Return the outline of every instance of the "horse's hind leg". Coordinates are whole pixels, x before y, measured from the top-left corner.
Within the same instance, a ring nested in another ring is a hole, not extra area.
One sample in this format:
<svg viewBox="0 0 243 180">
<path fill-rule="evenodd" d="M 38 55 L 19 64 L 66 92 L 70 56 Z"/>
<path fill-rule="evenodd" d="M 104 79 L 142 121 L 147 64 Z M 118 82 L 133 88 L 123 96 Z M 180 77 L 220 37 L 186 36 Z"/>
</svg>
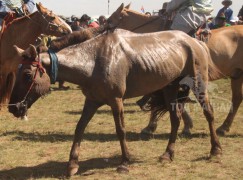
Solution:
<svg viewBox="0 0 243 180">
<path fill-rule="evenodd" d="M 124 113 L 123 100 L 120 98 L 116 98 L 110 102 L 110 106 L 111 106 L 115 123 L 116 131 L 118 138 L 120 142 L 122 154 L 122 160 L 121 164 L 117 169 L 118 172 L 120 173 L 129 171 L 126 166 L 127 164 L 130 160 L 129 154 L 126 143 L 126 134 L 124 120 Z"/>
<path fill-rule="evenodd" d="M 76 127 L 74 139 L 70 154 L 70 156 L 68 166 L 68 170 L 67 175 L 70 176 L 74 175 L 78 170 L 79 166 L 78 164 L 78 160 L 80 145 L 81 141 L 83 137 L 84 131 L 87 125 L 97 110 L 101 105 L 94 102 L 90 101 L 86 99 L 84 106 L 82 115 Z"/>
<path fill-rule="evenodd" d="M 243 95 L 243 91 L 242 87 L 243 83 L 243 76 L 241 76 L 241 77 L 237 79 L 233 79 L 231 80 L 232 98 L 232 103 L 231 107 L 230 112 L 229 112 L 227 117 L 223 124 L 217 129 L 217 133 L 221 135 L 225 135 L 227 131 L 228 133 L 229 131 L 231 126 L 234 118 L 242 101 Z"/>
<path fill-rule="evenodd" d="M 195 82 L 194 86 L 192 89 L 193 92 L 200 104 L 203 109 L 203 112 L 208 122 L 209 126 L 210 133 L 211 139 L 211 150 L 210 152 L 211 156 L 214 156 L 222 154 L 222 150 L 215 130 L 214 120 L 213 109 L 209 101 L 208 94 L 207 89 L 206 91 L 205 85 L 203 79 L 198 76 L 197 82 Z"/>
</svg>

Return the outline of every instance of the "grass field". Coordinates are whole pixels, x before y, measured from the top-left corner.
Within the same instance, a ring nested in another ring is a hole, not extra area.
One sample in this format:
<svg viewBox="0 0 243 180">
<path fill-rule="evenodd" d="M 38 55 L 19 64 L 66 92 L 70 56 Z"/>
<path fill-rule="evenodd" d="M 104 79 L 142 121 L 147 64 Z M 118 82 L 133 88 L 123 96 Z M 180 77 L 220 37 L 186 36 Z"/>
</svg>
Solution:
<svg viewBox="0 0 243 180">
<path fill-rule="evenodd" d="M 240 108 L 229 134 L 224 137 L 220 137 L 220 141 L 223 149 L 223 154 L 221 159 L 208 160 L 210 148 L 210 139 L 208 125 L 198 105 L 192 104 L 187 106 L 194 121 L 194 126 L 190 139 L 179 134 L 176 145 L 175 158 L 173 162 L 168 164 L 162 164 L 158 161 L 158 157 L 163 153 L 167 145 L 170 129 L 170 123 L 167 113 L 160 121 L 157 130 L 151 139 L 145 139 L 140 135 L 140 131 L 146 126 L 148 122 L 149 114 L 140 111 L 135 104 L 136 99 L 125 100 L 125 118 L 127 134 L 128 147 L 133 160 L 129 166 L 130 173 L 126 174 L 117 174 L 116 169 L 120 161 L 121 155 L 120 145 L 116 136 L 113 118 L 108 106 L 101 107 L 86 129 L 84 140 L 81 144 L 80 159 L 80 168 L 78 174 L 70 179 L 149 179 L 153 180 L 164 179 L 243 179 L 243 104 Z M 76 85 L 67 84 L 71 86 L 71 90 L 65 91 L 52 91 L 52 93 L 43 99 L 39 100 L 29 111 L 29 121 L 22 121 L 15 118 L 10 114 L 5 111 L 1 111 L 0 122 L 0 180 L 14 179 L 18 180 L 35 179 L 61 179 L 65 178 L 66 168 L 75 128 L 81 114 L 84 101 L 84 97 Z M 229 84 L 229 80 L 222 80 L 214 82 L 217 88 L 210 91 L 212 102 L 215 107 L 216 128 L 222 123 L 227 114 L 229 103 L 231 96 Z M 181 122 L 180 133 L 183 126 Z"/>
</svg>

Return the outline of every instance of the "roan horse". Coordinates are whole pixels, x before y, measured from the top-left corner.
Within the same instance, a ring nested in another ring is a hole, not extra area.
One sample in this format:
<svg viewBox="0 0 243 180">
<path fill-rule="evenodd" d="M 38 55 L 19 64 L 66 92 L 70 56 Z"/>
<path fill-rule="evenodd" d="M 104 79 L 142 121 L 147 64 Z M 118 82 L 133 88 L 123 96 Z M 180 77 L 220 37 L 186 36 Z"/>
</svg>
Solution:
<svg viewBox="0 0 243 180">
<path fill-rule="evenodd" d="M 122 154 L 122 159 L 121 166 L 118 167 L 118 172 L 128 171 L 126 164 L 129 162 L 130 158 L 126 143 L 126 133 L 125 129 L 123 99 L 135 97 L 150 93 L 160 89 L 170 84 L 166 97 L 166 103 L 170 108 L 171 132 L 168 145 L 165 152 L 160 158 L 161 161 L 171 161 L 174 156 L 174 149 L 181 113 L 176 100 L 179 87 L 179 81 L 185 77 L 189 77 L 194 78 L 194 85 L 191 90 L 197 95 L 197 88 L 201 85 L 203 89 L 200 96 L 196 96 L 202 107 L 209 126 L 211 138 L 211 150 L 210 152 L 212 156 L 221 154 L 221 148 L 214 127 L 214 117 L 212 108 L 209 102 L 208 94 L 206 88 L 208 77 L 208 68 L 211 71 L 210 76 L 217 76 L 217 71 L 211 61 L 207 47 L 203 44 L 192 38 L 180 31 L 168 31 L 153 33 L 141 34 L 137 34 L 120 29 L 108 34 L 105 33 L 80 44 L 65 48 L 57 53 L 59 68 L 58 76 L 64 80 L 81 86 L 82 91 L 86 98 L 82 115 L 76 127 L 74 141 L 71 149 L 68 167 L 68 175 L 74 175 L 78 170 L 78 159 L 81 141 L 86 127 L 98 108 L 105 104 L 109 105 L 113 113 L 117 135 L 120 142 Z M 23 58 L 22 66 L 19 70 L 19 74 L 12 94 L 10 104 L 17 103 L 16 107 L 10 106 L 9 111 L 18 117 L 25 113 L 27 107 L 34 103 L 40 96 L 48 92 L 50 81 L 42 66 L 46 68 L 48 75 L 50 72 L 50 61 L 48 53 L 42 53 L 40 59 L 36 59 L 37 55 L 36 49 L 32 46 L 25 51 L 16 48 L 18 58 Z"/>
<path fill-rule="evenodd" d="M 211 81 L 227 77 L 231 77 L 232 100 L 232 104 L 229 112 L 227 117 L 221 126 L 217 129 L 217 133 L 224 135 L 227 132 L 229 132 L 231 126 L 234 118 L 242 101 L 243 97 L 243 54 L 242 50 L 243 44 L 243 26 L 233 26 L 225 28 L 216 29 L 211 31 L 211 35 L 206 45 L 209 49 L 213 62 L 217 68 L 221 71 L 221 75 L 216 78 L 210 78 L 209 80 Z M 145 15 L 129 9 L 123 7 L 123 3 L 109 18 L 108 21 L 111 27 L 115 27 L 124 29 L 132 31 L 145 33 L 158 31 L 161 26 L 161 23 L 165 24 L 162 20 L 154 21 L 151 23 L 149 23 L 149 17 L 145 17 Z M 157 126 L 157 122 L 158 118 L 152 114 L 148 126 L 142 131 L 146 132 L 151 133 L 155 130 Z M 184 130 L 190 134 L 190 125 L 192 124 L 191 119 L 185 111 L 184 111 L 182 116 L 184 120 L 185 124 Z"/>
<path fill-rule="evenodd" d="M 1 36 L 0 41 L 0 104 L 7 103 L 10 97 L 13 86 L 14 85 L 17 68 L 19 64 L 19 61 L 14 59 L 14 50 L 13 45 L 16 45 L 22 48 L 27 48 L 30 44 L 35 42 L 39 35 L 44 34 L 56 36 L 61 36 L 72 32 L 71 28 L 61 18 L 56 15 L 51 11 L 44 7 L 40 4 L 36 4 L 38 11 L 35 12 L 27 16 L 22 17 L 14 20 L 8 25 Z M 0 107 L 1 110 L 1 104 Z"/>
</svg>

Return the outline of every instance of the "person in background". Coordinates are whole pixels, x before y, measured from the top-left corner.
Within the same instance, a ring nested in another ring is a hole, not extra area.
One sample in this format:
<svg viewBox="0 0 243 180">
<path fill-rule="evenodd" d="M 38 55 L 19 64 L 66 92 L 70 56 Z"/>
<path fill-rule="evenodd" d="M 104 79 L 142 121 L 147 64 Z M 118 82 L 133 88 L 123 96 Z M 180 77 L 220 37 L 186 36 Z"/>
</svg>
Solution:
<svg viewBox="0 0 243 180">
<path fill-rule="evenodd" d="M 226 18 L 224 14 L 225 13 L 222 13 L 218 15 L 215 20 L 215 24 L 211 27 L 209 28 L 212 29 L 218 29 L 219 28 L 231 26 L 230 24 L 226 22 Z"/>
<path fill-rule="evenodd" d="M 239 21 L 239 18 L 237 16 L 233 17 L 230 21 L 230 24 L 231 26 L 236 25 L 238 25 Z"/>
<path fill-rule="evenodd" d="M 2 22 L 4 18 L 7 14 L 9 12 L 15 12 L 17 17 L 20 17 L 26 15 L 24 14 L 29 14 L 34 12 L 35 5 L 35 1 L 33 0 L 0 0 L 0 29 L 1 31 Z"/>
<path fill-rule="evenodd" d="M 219 10 L 217 14 L 217 16 L 219 16 L 223 13 L 225 16 L 227 24 L 228 23 L 230 23 L 230 19 L 234 18 L 233 17 L 233 10 L 229 7 L 232 5 L 232 1 L 230 0 L 223 0 L 222 3 L 224 6 L 224 7 Z"/>
<path fill-rule="evenodd" d="M 243 24 L 243 5 L 242 7 L 239 11 L 238 16 L 239 20 L 239 24 Z"/>
<path fill-rule="evenodd" d="M 80 25 L 79 19 L 76 17 L 71 18 L 73 19 L 71 25 L 71 29 L 74 31 L 80 31 L 82 28 Z"/>
<path fill-rule="evenodd" d="M 99 16 L 98 21 L 99 21 L 99 25 L 105 25 L 107 23 L 107 19 L 104 15 L 100 15 L 102 16 Z"/>
<path fill-rule="evenodd" d="M 174 16 L 172 20 L 172 24 L 170 28 L 173 30 L 180 30 L 190 35 L 190 36 L 194 36 L 194 35 L 198 28 L 202 26 L 206 21 L 206 16 L 209 16 L 213 10 L 212 0 L 172 0 L 166 4 L 166 13 L 169 17 L 173 14 L 175 15 Z"/>
<path fill-rule="evenodd" d="M 69 17 L 65 19 L 65 22 L 71 27 L 73 21 L 72 21 L 71 17 Z"/>
<path fill-rule="evenodd" d="M 151 13 L 150 12 L 146 12 L 145 15 L 150 16 L 151 16 Z"/>
<path fill-rule="evenodd" d="M 90 19 L 92 18 L 90 17 L 86 14 L 85 15 L 84 13 L 80 19 L 80 23 L 83 24 L 87 25 L 89 27 L 96 27 L 94 28 L 99 27 L 99 25 L 94 19 Z"/>
</svg>

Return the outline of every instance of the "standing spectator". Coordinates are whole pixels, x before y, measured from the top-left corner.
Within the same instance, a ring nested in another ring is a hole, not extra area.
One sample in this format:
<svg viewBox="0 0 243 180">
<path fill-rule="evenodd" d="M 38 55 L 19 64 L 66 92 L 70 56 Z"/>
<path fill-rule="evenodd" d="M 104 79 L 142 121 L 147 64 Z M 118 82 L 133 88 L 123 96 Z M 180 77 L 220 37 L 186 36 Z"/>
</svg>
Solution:
<svg viewBox="0 0 243 180">
<path fill-rule="evenodd" d="M 229 6 L 233 5 L 232 4 L 232 1 L 230 0 L 223 0 L 222 3 L 224 6 L 223 8 L 218 11 L 217 16 L 221 16 L 219 15 L 223 13 L 225 16 L 227 24 L 228 23 L 230 23 L 230 19 L 232 19 L 233 15 L 233 11 Z"/>
<path fill-rule="evenodd" d="M 90 17 L 86 14 L 83 14 L 80 20 L 80 23 L 84 23 L 85 24 L 89 27 L 96 27 L 94 28 L 99 27 L 99 25 L 94 19 L 90 19 L 92 18 Z"/>
<path fill-rule="evenodd" d="M 66 18 L 65 22 L 70 26 L 71 26 L 73 21 L 72 21 L 71 17 L 67 17 L 69 18 Z"/>
<path fill-rule="evenodd" d="M 74 31 L 79 31 L 83 28 L 80 27 L 80 23 L 78 18 L 76 17 L 71 18 L 74 20 L 72 20 L 71 29 Z"/>
<path fill-rule="evenodd" d="M 209 14 L 213 11 L 212 0 L 197 0 L 197 2 L 196 2 L 189 0 L 171 0 L 171 1 L 167 3 L 166 9 L 166 13 L 171 16 L 171 14 L 175 13 L 175 15 L 173 19 L 172 24 L 170 28 L 174 30 L 180 30 L 190 35 L 194 35 L 198 28 L 203 25 L 206 21 L 205 15 L 211 15 Z"/>
<path fill-rule="evenodd" d="M 239 20 L 242 21 L 243 21 L 243 5 L 238 14 L 238 16 Z"/>
<path fill-rule="evenodd" d="M 145 15 L 150 16 L 151 16 L 151 13 L 150 12 L 146 12 Z"/>
<path fill-rule="evenodd" d="M 236 25 L 238 25 L 239 19 L 236 15 L 235 17 L 234 17 L 230 20 L 230 24 L 231 26 Z"/>
<path fill-rule="evenodd" d="M 215 24 L 211 27 L 209 28 L 214 29 L 218 29 L 219 28 L 231 26 L 230 24 L 226 22 L 226 18 L 224 14 L 225 13 L 222 13 L 218 15 L 215 20 Z"/>
<path fill-rule="evenodd" d="M 105 25 L 107 22 L 107 20 L 105 16 L 104 15 L 100 15 L 102 16 L 99 16 L 98 22 L 99 20 L 99 25 Z"/>
</svg>

